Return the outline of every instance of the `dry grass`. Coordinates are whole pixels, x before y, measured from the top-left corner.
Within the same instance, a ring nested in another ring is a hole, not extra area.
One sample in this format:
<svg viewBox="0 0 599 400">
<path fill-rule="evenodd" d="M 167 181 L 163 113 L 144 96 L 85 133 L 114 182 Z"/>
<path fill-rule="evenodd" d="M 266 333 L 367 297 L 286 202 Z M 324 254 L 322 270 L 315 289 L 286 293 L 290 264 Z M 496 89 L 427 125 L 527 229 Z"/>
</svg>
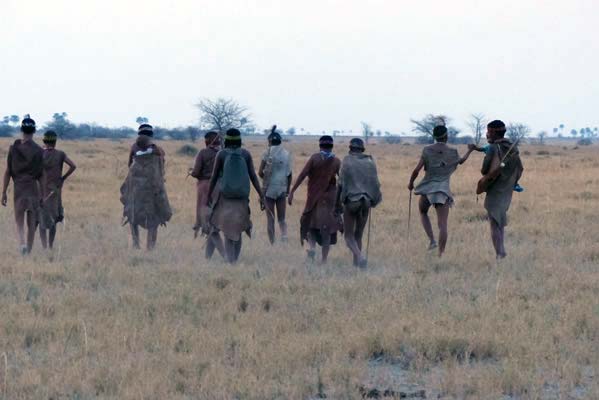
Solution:
<svg viewBox="0 0 599 400">
<path fill-rule="evenodd" d="M 6 399 L 307 399 L 326 394 L 330 400 L 362 398 L 359 388 L 372 380 L 386 386 L 385 377 L 373 375 L 373 359 L 409 373 L 433 398 L 433 392 L 444 398 L 569 398 L 599 398 L 599 389 L 591 375 L 599 373 L 599 260 L 597 199 L 599 195 L 599 157 L 595 149 L 561 149 L 549 156 L 532 147 L 525 161 L 525 193 L 515 195 L 508 234 L 509 258 L 497 266 L 490 244 L 481 201 L 477 203 L 474 191 L 481 156 L 476 154 L 454 175 L 453 186 L 457 203 L 450 215 L 450 239 L 446 256 L 441 261 L 426 252 L 426 240 L 415 215 L 411 242 L 406 243 L 407 203 L 406 180 L 420 153 L 419 146 L 386 145 L 370 146 L 381 170 L 385 201 L 374 215 L 370 270 L 363 272 L 351 268 L 349 252 L 342 244 L 335 247 L 329 266 L 307 266 L 298 241 L 298 221 L 306 188 L 299 191 L 296 205 L 289 211 L 290 245 L 267 245 L 264 217 L 253 202 L 255 239 L 245 241 L 240 265 L 232 267 L 203 260 L 203 241 L 193 239 L 195 182 L 184 178 L 192 158 L 175 155 L 182 143 L 164 143 L 168 156 L 168 190 L 176 216 L 168 227 L 159 231 L 159 249 L 151 254 L 129 250 L 127 229 L 120 226 L 121 210 L 117 191 L 126 171 L 127 142 L 60 143 L 80 167 L 65 189 L 66 225 L 59 231 L 60 247 L 48 255 L 38 247 L 29 258 L 18 257 L 11 208 L 0 210 L 0 266 L 0 397 Z M 289 145 L 295 153 L 297 172 L 313 148 L 307 143 Z M 247 146 L 257 157 L 261 151 L 261 141 Z"/>
</svg>

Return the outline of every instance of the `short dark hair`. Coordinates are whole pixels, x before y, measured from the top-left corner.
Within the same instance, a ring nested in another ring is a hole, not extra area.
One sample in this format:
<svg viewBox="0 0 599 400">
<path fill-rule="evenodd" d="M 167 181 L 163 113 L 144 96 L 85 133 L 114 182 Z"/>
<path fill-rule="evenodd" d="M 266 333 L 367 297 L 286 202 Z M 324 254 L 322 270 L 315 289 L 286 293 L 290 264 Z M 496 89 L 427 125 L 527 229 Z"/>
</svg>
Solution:
<svg viewBox="0 0 599 400">
<path fill-rule="evenodd" d="M 488 130 L 491 131 L 500 137 L 504 136 L 506 132 L 506 126 L 504 122 L 500 120 L 492 120 L 487 126 Z"/>
<path fill-rule="evenodd" d="M 327 150 L 329 150 L 333 148 L 334 146 L 334 141 L 332 137 L 328 135 L 323 135 L 319 140 L 319 144 L 320 148 Z"/>
<path fill-rule="evenodd" d="M 34 134 L 36 131 L 36 124 L 34 120 L 28 115 L 26 115 L 22 121 L 21 126 L 21 131 L 26 134 Z"/>
<path fill-rule="evenodd" d="M 433 136 L 435 140 L 437 140 L 444 139 L 446 136 L 447 138 L 448 129 L 443 125 L 438 125 L 440 126 L 435 126 L 433 130 Z"/>
<path fill-rule="evenodd" d="M 225 148 L 234 148 L 241 147 L 242 143 L 241 137 L 241 133 L 238 129 L 234 128 L 230 128 L 232 129 L 227 130 L 225 137 L 224 144 Z"/>
<path fill-rule="evenodd" d="M 48 144 L 55 144 L 57 140 L 57 136 L 56 132 L 52 130 L 49 130 L 45 132 L 43 138 L 43 143 Z"/>
<path fill-rule="evenodd" d="M 489 122 L 487 126 L 488 128 L 497 129 L 506 128 L 506 126 L 504 122 L 500 120 L 494 120 L 490 122 Z"/>
<path fill-rule="evenodd" d="M 204 139 L 208 139 L 208 140 L 213 138 L 219 134 L 215 131 L 209 131 L 205 133 L 204 138 Z"/>
</svg>

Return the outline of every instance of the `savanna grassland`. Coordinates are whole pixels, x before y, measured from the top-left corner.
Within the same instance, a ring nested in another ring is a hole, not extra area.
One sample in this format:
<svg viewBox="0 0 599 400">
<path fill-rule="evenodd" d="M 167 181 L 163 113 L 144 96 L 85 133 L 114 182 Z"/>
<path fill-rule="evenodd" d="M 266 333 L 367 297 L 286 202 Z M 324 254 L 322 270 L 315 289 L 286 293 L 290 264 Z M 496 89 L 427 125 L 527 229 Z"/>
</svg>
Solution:
<svg viewBox="0 0 599 400">
<path fill-rule="evenodd" d="M 538 399 L 599 398 L 599 152 L 598 147 L 522 146 L 526 192 L 514 196 L 507 235 L 508 258 L 497 264 L 491 246 L 481 198 L 477 201 L 474 191 L 482 158 L 477 152 L 455 174 L 452 183 L 457 202 L 450 215 L 450 234 L 447 253 L 442 260 L 426 251 L 427 243 L 414 202 L 411 238 L 407 240 L 408 202 L 407 180 L 422 149 L 415 145 L 372 145 L 368 150 L 377 158 L 385 201 L 373 214 L 369 269 L 363 272 L 352 267 L 350 253 L 341 242 L 333 249 L 329 266 L 307 264 L 299 240 L 299 218 L 305 196 L 305 186 L 299 190 L 289 213 L 290 243 L 269 246 L 264 218 L 252 193 L 254 238 L 245 240 L 240 263 L 230 267 L 218 259 L 206 263 L 203 256 L 203 239 L 193 239 L 196 183 L 185 175 L 194 158 L 176 155 L 182 142 L 163 143 L 167 156 L 167 187 L 175 215 L 167 228 L 160 228 L 158 249 L 151 253 L 130 249 L 128 227 L 122 227 L 119 187 L 126 174 L 128 142 L 59 142 L 79 167 L 63 189 L 67 223 L 59 228 L 59 244 L 52 254 L 41 251 L 38 239 L 32 256 L 19 257 L 11 204 L 0 213 L 0 399 L 314 399 L 355 399 L 385 395 L 453 399 Z M 296 174 L 315 147 L 315 142 L 288 143 L 295 157 Z M 256 158 L 263 151 L 263 139 L 246 143 Z M 4 161 L 9 141 L 0 141 L 0 155 Z M 337 154 L 346 153 L 346 144 L 339 144 Z"/>
</svg>

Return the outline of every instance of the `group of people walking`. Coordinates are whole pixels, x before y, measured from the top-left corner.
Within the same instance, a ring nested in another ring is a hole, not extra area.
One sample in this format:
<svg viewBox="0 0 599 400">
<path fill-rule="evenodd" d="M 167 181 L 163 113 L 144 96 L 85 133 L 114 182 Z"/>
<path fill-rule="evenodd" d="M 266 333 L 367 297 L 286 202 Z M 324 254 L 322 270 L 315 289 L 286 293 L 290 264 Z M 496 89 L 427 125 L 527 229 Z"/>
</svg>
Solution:
<svg viewBox="0 0 599 400">
<path fill-rule="evenodd" d="M 348 153 L 342 161 L 334 154 L 334 138 L 323 135 L 319 140 L 319 150 L 312 155 L 293 183 L 292 154 L 283 146 L 281 137 L 274 126 L 268 138 L 268 148 L 262 155 L 257 173 L 251 154 L 244 148 L 240 131 L 232 128 L 223 135 L 213 130 L 205 134 L 205 148 L 199 151 L 188 174 L 197 180 L 196 220 L 193 228 L 196 237 L 200 234 L 206 238 L 205 255 L 209 260 L 217 251 L 229 264 L 237 262 L 241 254 L 243 234 L 251 238 L 252 228 L 250 202 L 251 186 L 260 198 L 261 209 L 266 212 L 268 237 L 271 244 L 275 244 L 277 223 L 281 242 L 288 242 L 286 207 L 292 205 L 295 193 L 307 178 L 308 182 L 306 202 L 300 220 L 300 241 L 307 244 L 307 259 L 316 260 L 316 245 L 321 246 L 321 262 L 326 264 L 331 246 L 337 244 L 337 234 L 341 232 L 352 255 L 354 265 L 363 268 L 367 266 L 367 251 L 363 247 L 363 237 L 372 211 L 382 200 L 381 187 L 374 159 L 365 153 L 365 143 L 359 138 L 351 139 Z M 434 127 L 434 144 L 424 148 L 419 162 L 410 178 L 408 189 L 421 196 L 419 202 L 421 221 L 430 242 L 429 249 L 438 249 L 439 257 L 443 254 L 447 243 L 449 210 L 455 202 L 450 187 L 450 176 L 467 160 L 473 151 L 486 152 L 478 192 L 487 192 L 485 207 L 488 211 L 492 239 L 497 258 L 505 258 L 504 231 L 513 191 L 518 185 L 523 169 L 516 143 L 512 143 L 504 137 L 506 129 L 502 121 L 493 121 L 488 125 L 487 138 L 489 145 L 482 147 L 469 145 L 467 154 L 460 158 L 456 149 L 447 145 L 447 130 L 445 126 Z M 56 225 L 64 219 L 61 190 L 65 181 L 77 168 L 64 152 L 56 149 L 57 135 L 50 130 L 43 135 L 44 149 L 32 140 L 36 130 L 35 122 L 28 115 L 21 123 L 22 138 L 15 141 L 9 150 L 2 191 L 2 205 L 7 206 L 7 190 L 11 179 L 14 184 L 14 208 L 21 253 L 25 255 L 31 252 L 38 225 L 43 248 L 54 247 Z M 140 227 L 147 230 L 147 250 L 156 247 L 159 226 L 166 224 L 173 217 L 165 185 L 165 151 L 153 141 L 153 127 L 143 123 L 138 130 L 138 136 L 129 153 L 128 174 L 120 189 L 124 224 L 130 224 L 133 248 L 140 248 Z M 436 210 L 440 237 L 436 241 L 428 213 L 432 206 Z M 425 172 L 425 178 L 416 186 L 415 181 L 423 168 Z M 63 176 L 64 164 L 69 167 Z"/>
</svg>

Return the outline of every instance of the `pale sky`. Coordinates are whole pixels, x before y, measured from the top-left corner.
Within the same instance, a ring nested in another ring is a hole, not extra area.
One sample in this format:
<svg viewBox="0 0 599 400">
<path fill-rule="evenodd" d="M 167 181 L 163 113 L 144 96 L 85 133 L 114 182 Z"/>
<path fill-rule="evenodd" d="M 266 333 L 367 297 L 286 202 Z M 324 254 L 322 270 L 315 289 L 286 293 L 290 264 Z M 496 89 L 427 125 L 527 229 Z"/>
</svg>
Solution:
<svg viewBox="0 0 599 400">
<path fill-rule="evenodd" d="M 197 123 L 198 113 L 194 105 L 200 97 L 232 97 L 249 108 L 258 127 L 265 128 L 274 123 L 285 129 L 291 126 L 311 131 L 360 130 L 360 121 L 368 121 L 374 128 L 398 133 L 411 131 L 409 119 L 429 113 L 443 113 L 451 116 L 460 128 L 470 112 L 481 112 L 494 119 L 529 123 L 535 133 L 565 123 L 566 129 L 599 126 L 599 1 L 595 0 L 451 0 L 300 0 L 296 1 L 254 0 L 0 0 L 0 115 L 30 113 L 38 122 L 48 121 L 53 112 L 67 111 L 73 121 L 134 126 L 136 116 L 147 116 L 152 124 L 170 127 Z"/>
</svg>

